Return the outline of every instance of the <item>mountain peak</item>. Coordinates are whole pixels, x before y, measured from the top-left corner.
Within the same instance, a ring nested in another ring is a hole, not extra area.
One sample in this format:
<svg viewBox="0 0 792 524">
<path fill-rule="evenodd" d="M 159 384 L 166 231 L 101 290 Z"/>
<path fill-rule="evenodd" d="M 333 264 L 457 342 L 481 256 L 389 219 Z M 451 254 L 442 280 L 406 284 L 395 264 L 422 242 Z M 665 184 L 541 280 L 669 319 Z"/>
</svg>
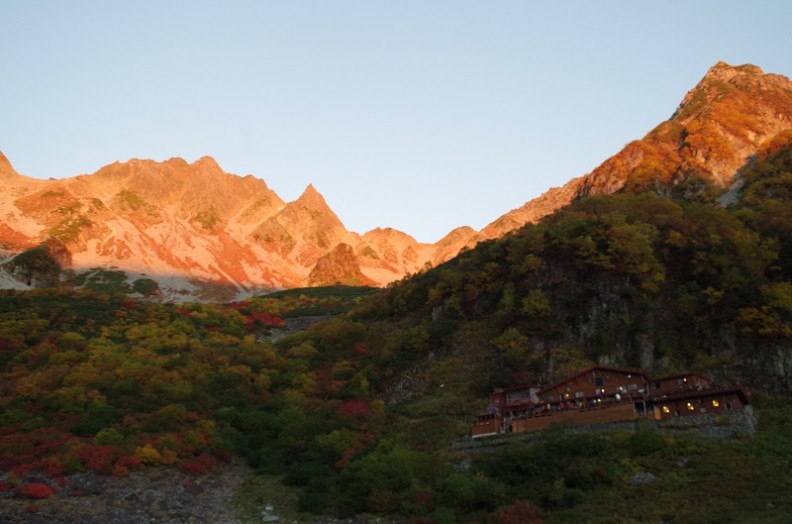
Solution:
<svg viewBox="0 0 792 524">
<path fill-rule="evenodd" d="M 221 167 L 213 157 L 207 155 L 200 158 L 192 163 L 192 167 L 198 170 L 206 172 L 206 171 L 215 172 L 223 172 Z"/>
<path fill-rule="evenodd" d="M 731 86 L 746 89 L 764 85 L 775 82 L 774 78 L 779 76 L 765 74 L 761 68 L 752 64 L 746 64 L 734 66 L 722 61 L 719 61 L 709 69 L 702 79 L 688 94 L 687 98 L 703 91 L 711 93 L 724 94 L 727 86 Z"/>
<path fill-rule="evenodd" d="M 764 71 L 758 66 L 751 64 L 745 64 L 737 66 L 734 66 L 723 61 L 719 61 L 709 69 L 705 77 L 712 77 L 721 78 L 726 77 L 730 78 L 739 74 L 764 75 Z"/>
<path fill-rule="evenodd" d="M 323 207 L 327 207 L 325 199 L 316 189 L 312 184 L 309 184 L 303 192 L 298 198 L 296 202 L 308 207 L 315 207 L 319 206 Z"/>
<path fill-rule="evenodd" d="M 301 196 L 314 196 L 318 195 L 321 196 L 314 186 L 310 182 L 303 192 Z"/>
<path fill-rule="evenodd" d="M 757 152 L 792 128 L 792 81 L 782 75 L 765 73 L 760 67 L 750 64 L 734 66 L 720 60 L 710 68 L 698 84 L 687 93 L 669 120 L 661 123 L 642 139 L 633 141 L 588 174 L 570 181 L 561 188 L 552 188 L 543 195 L 500 217 L 475 236 L 471 245 L 483 238 L 498 237 L 528 222 L 533 222 L 575 200 L 587 195 L 653 191 L 668 195 L 682 194 L 685 180 L 704 180 L 716 190 L 725 190 L 735 182 L 741 169 L 752 162 Z"/>
<path fill-rule="evenodd" d="M 705 114 L 708 119 L 723 120 L 723 115 L 714 114 L 713 109 L 720 107 L 732 115 L 740 113 L 746 118 L 757 122 L 764 117 L 767 112 L 788 115 L 790 96 L 792 89 L 792 83 L 784 76 L 765 73 L 760 67 L 750 64 L 734 66 L 720 60 L 709 69 L 700 82 L 686 94 L 671 119 L 682 123 Z M 760 132 L 758 122 L 743 128 L 749 128 L 757 134 L 770 134 Z"/>
</svg>

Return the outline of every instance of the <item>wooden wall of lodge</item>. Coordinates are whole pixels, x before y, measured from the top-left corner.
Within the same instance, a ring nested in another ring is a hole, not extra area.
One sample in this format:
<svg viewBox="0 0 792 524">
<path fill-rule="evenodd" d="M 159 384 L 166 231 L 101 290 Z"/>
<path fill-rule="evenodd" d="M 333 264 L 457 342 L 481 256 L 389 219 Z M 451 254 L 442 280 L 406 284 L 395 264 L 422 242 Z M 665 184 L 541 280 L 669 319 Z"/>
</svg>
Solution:
<svg viewBox="0 0 792 524">
<path fill-rule="evenodd" d="M 720 414 L 742 409 L 748 402 L 745 391 L 737 387 L 715 388 L 708 378 L 692 373 L 651 380 L 641 371 L 603 366 L 595 366 L 545 388 L 531 387 L 518 387 L 495 391 L 489 396 L 494 413 L 478 417 L 471 429 L 471 436 L 476 437 L 507 432 L 519 433 L 544 429 L 552 423 L 565 420 L 578 425 L 624 421 L 644 417 L 662 420 L 701 414 Z"/>
<path fill-rule="evenodd" d="M 642 402 L 628 401 L 594 408 L 553 411 L 534 416 L 511 418 L 509 431 L 514 434 L 542 430 L 554 423 L 566 422 L 576 425 L 598 424 L 634 420 L 641 416 L 639 412 L 643 410 Z M 707 413 L 716 415 L 743 409 L 745 406 L 737 390 L 704 390 L 677 398 L 648 400 L 645 416 L 657 420 L 664 420 Z M 473 438 L 499 434 L 504 430 L 502 416 L 493 414 L 477 418 L 470 431 Z"/>
<path fill-rule="evenodd" d="M 708 413 L 718 415 L 745 408 L 745 404 L 736 390 L 715 390 L 709 391 L 705 390 L 692 395 L 682 395 L 675 398 L 656 399 L 652 402 L 654 419 L 661 420 Z"/>
<path fill-rule="evenodd" d="M 498 415 L 493 414 L 478 418 L 473 424 L 471 431 L 471 437 L 481 437 L 491 435 L 500 434 L 502 431 L 502 418 Z"/>
<path fill-rule="evenodd" d="M 638 418 L 633 403 L 629 402 L 604 407 L 578 411 L 574 410 L 555 412 L 540 416 L 532 417 L 511 419 L 511 433 L 521 433 L 535 431 L 547 428 L 554 423 L 568 422 L 577 425 L 595 424 L 631 420 Z"/>
</svg>

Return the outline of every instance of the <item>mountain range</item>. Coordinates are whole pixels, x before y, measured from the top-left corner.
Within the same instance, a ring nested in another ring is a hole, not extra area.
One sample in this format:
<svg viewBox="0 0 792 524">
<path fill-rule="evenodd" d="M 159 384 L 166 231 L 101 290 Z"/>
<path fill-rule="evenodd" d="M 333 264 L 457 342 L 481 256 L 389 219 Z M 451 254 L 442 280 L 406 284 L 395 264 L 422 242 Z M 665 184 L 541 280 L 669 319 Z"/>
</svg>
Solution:
<svg viewBox="0 0 792 524">
<path fill-rule="evenodd" d="M 740 174 L 767 145 L 792 141 L 792 82 L 784 76 L 767 74 L 754 65 L 732 66 L 719 61 L 688 94 L 673 114 L 641 139 L 632 142 L 593 171 L 504 214 L 480 231 L 460 226 L 435 244 L 421 243 L 405 233 L 391 228 L 378 228 L 361 234 L 348 231 L 320 193 L 310 184 L 296 201 L 285 202 L 259 178 L 227 174 L 210 156 L 190 163 L 178 157 L 162 162 L 135 159 L 106 166 L 92 174 L 56 180 L 33 179 L 17 173 L 5 156 L 0 152 L 0 246 L 5 257 L 3 287 L 24 287 L 48 283 L 18 257 L 42 246 L 69 276 L 121 272 L 128 281 L 154 280 L 158 294 L 165 299 L 227 300 L 268 290 L 339 283 L 382 286 L 451 259 L 461 251 L 486 240 L 498 238 L 588 195 L 650 191 L 692 199 L 716 197 L 727 204 L 741 185 Z"/>
</svg>

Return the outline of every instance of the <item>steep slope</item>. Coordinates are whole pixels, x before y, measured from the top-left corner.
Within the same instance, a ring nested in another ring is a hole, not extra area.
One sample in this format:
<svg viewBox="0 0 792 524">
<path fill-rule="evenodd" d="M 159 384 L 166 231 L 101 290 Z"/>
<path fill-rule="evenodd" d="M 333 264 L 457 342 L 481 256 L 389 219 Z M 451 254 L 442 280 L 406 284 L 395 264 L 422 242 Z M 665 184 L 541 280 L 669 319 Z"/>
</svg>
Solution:
<svg viewBox="0 0 792 524">
<path fill-rule="evenodd" d="M 589 174 L 550 191 L 518 208 L 507 213 L 488 225 L 475 240 L 498 237 L 528 222 L 533 222 L 583 196 L 627 191 L 635 193 L 650 190 L 665 194 L 680 192 L 683 197 L 696 197 L 709 186 L 714 186 L 715 192 L 722 192 L 739 181 L 739 170 L 751 163 L 753 156 L 780 134 L 792 128 L 792 82 L 784 76 L 765 73 L 753 64 L 734 67 L 720 61 L 712 67 L 698 84 L 688 92 L 670 119 L 660 124 L 642 139 L 632 142 Z"/>
<path fill-rule="evenodd" d="M 324 199 L 313 186 L 309 185 L 297 200 L 286 205 L 277 213 L 255 228 L 251 234 L 252 240 L 258 244 L 292 259 L 304 268 L 310 269 L 320 257 L 342 242 L 350 241 L 351 236 L 335 213 L 329 207 Z"/>
<path fill-rule="evenodd" d="M 18 175 L 7 158 L 1 151 L 0 153 L 0 175 L 5 176 L 13 176 Z"/>
<path fill-rule="evenodd" d="M 457 389 L 461 396 L 476 388 L 483 398 L 490 389 L 518 383 L 552 383 L 558 378 L 593 364 L 643 369 L 659 375 L 691 370 L 711 375 L 720 383 L 743 381 L 750 387 L 787 395 L 792 391 L 792 233 L 792 143 L 760 153 L 754 165 L 741 172 L 745 185 L 736 204 L 725 208 L 717 202 L 696 202 L 650 193 L 588 196 L 505 237 L 478 245 L 444 264 L 389 288 L 357 314 L 370 326 L 368 344 L 384 343 L 383 352 L 391 356 L 382 385 L 393 403 L 405 402 L 440 383 Z M 457 375 L 460 367 L 470 371 L 464 378 Z"/>
</svg>

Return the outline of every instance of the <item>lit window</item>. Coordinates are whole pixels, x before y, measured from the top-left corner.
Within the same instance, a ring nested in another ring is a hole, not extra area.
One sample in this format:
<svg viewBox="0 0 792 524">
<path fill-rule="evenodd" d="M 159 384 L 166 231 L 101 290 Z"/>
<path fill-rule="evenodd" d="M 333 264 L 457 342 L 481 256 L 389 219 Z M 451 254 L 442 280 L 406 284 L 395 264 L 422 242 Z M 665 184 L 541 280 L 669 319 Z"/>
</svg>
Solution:
<svg viewBox="0 0 792 524">
<path fill-rule="evenodd" d="M 712 406 L 715 407 L 719 407 L 720 404 L 718 400 L 712 400 Z"/>
<path fill-rule="evenodd" d="M 691 402 L 687 402 L 687 409 L 692 411 L 694 408 L 693 404 Z"/>
<path fill-rule="evenodd" d="M 662 406 L 662 411 L 667 414 L 670 413 L 670 408 L 667 406 Z"/>
<path fill-rule="evenodd" d="M 575 393 L 575 397 L 577 398 L 581 398 L 585 396 L 585 393 L 582 391 L 578 391 Z"/>
</svg>

